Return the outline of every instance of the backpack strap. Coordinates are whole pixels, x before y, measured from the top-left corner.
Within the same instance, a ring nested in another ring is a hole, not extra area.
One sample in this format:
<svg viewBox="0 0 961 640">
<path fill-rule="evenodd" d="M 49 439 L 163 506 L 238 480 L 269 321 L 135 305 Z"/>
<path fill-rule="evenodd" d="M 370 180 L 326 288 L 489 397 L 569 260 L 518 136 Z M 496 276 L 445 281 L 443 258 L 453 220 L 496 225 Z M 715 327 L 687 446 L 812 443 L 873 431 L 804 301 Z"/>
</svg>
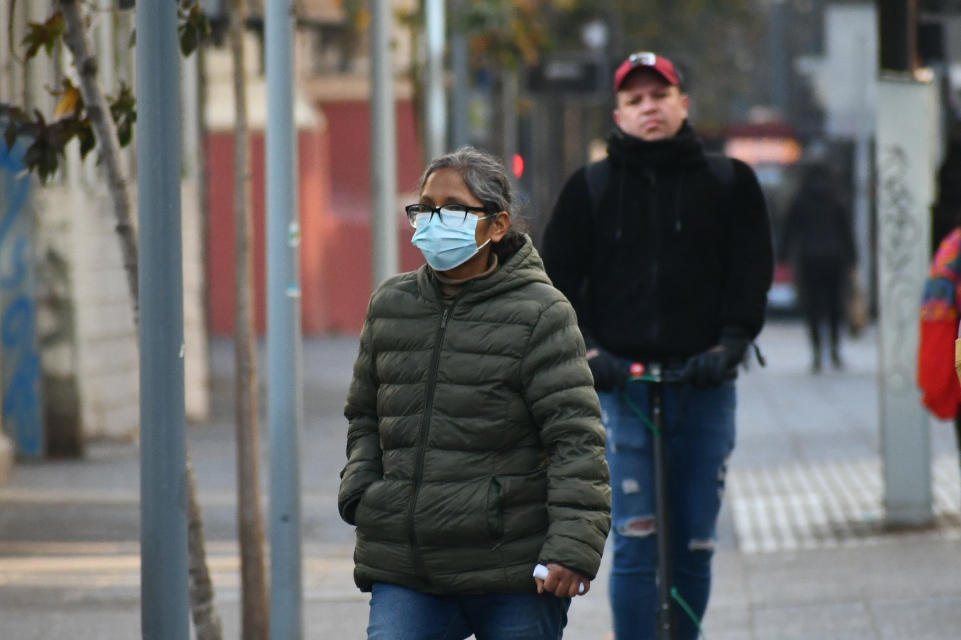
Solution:
<svg viewBox="0 0 961 640">
<path fill-rule="evenodd" d="M 592 217 L 596 218 L 600 202 L 610 177 L 610 163 L 608 157 L 585 165 L 585 173 L 590 200 Z M 705 157 L 710 171 L 726 190 L 734 184 L 734 166 L 731 158 L 722 153 L 716 152 L 706 152 Z"/>
<path fill-rule="evenodd" d="M 603 159 L 590 163 L 585 167 L 585 174 L 591 205 L 591 211 L 592 219 L 596 219 L 599 208 L 600 201 L 603 195 L 610 177 L 610 165 L 608 157 Z"/>
<path fill-rule="evenodd" d="M 723 153 L 715 152 L 706 152 L 705 155 L 710 171 L 717 179 L 723 188 L 728 189 L 734 184 L 734 167 L 732 159 Z"/>
</svg>

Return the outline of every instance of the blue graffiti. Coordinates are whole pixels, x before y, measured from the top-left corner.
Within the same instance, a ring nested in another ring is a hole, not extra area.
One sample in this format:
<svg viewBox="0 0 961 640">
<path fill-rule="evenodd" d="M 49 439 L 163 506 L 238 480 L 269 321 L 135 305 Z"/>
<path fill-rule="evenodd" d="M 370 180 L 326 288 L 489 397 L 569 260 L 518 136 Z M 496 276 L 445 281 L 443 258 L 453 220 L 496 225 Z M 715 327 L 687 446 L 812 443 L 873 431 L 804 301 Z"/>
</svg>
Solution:
<svg viewBox="0 0 961 640">
<path fill-rule="evenodd" d="M 15 440 L 18 455 L 37 457 L 43 453 L 43 431 L 40 401 L 40 361 L 36 336 L 36 307 L 28 283 L 31 266 L 31 240 L 27 229 L 15 222 L 29 214 L 26 206 L 31 182 L 21 162 L 17 147 L 9 154 L 4 145 L 0 145 L 0 176 L 3 180 L 2 194 L 6 201 L 0 224 L 0 246 L 7 247 L 5 254 L 9 256 L 9 264 L 0 265 L 0 287 L 4 298 L 11 298 L 0 318 L 0 343 L 3 352 L 0 362 L 7 362 L 3 384 L 2 409 L 4 428 Z"/>
<path fill-rule="evenodd" d="M 19 213 L 24 210 L 29 192 L 30 181 L 17 152 L 17 147 L 14 148 L 14 153 L 8 153 L 5 144 L 0 146 L 0 165 L 9 176 L 5 181 L 5 190 L 9 199 L 7 206 L 0 224 L 0 245 L 4 241 Z"/>
<path fill-rule="evenodd" d="M 34 318 L 35 314 L 33 302 L 25 295 L 20 295 L 9 304 L 0 321 L 0 340 L 5 348 L 14 348 L 33 336 Z"/>
<path fill-rule="evenodd" d="M 30 266 L 28 261 L 30 258 L 30 242 L 28 236 L 21 235 L 16 238 L 13 259 L 13 265 L 14 272 L 9 275 L 0 275 L 0 288 L 7 289 L 17 288 L 23 284 L 26 278 Z"/>
<path fill-rule="evenodd" d="M 39 355 L 35 352 L 24 354 L 20 359 L 3 398 L 2 410 L 5 417 L 9 416 L 17 421 L 16 430 L 18 450 L 22 453 L 38 457 L 42 452 L 42 426 L 40 416 L 40 398 L 39 394 L 40 362 Z"/>
</svg>

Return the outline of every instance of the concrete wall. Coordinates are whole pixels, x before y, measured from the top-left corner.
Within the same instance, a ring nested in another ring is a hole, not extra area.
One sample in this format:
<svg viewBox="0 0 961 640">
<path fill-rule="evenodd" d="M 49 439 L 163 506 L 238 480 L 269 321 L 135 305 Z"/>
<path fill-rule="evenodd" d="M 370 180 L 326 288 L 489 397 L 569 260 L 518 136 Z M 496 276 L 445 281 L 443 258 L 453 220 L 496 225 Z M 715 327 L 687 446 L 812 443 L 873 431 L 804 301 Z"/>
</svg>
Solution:
<svg viewBox="0 0 961 640">
<path fill-rule="evenodd" d="M 83 438 L 137 438 L 139 429 L 139 355 L 129 290 L 122 263 L 109 196 L 101 187 L 56 186 L 38 190 L 38 256 L 45 299 L 40 301 L 40 333 L 43 344 L 43 374 L 60 378 L 62 392 L 42 398 L 45 404 L 75 402 L 78 433 Z M 183 187 L 183 222 L 186 408 L 188 420 L 203 420 L 209 412 L 209 374 L 203 294 L 201 224 L 196 187 L 188 184 Z M 62 419 L 70 419 L 68 407 L 61 406 Z M 76 397 L 72 398 L 69 379 L 73 378 Z"/>
<path fill-rule="evenodd" d="M 97 188 L 83 191 L 84 195 L 71 203 L 74 217 L 71 229 L 74 253 L 74 278 L 77 327 L 77 347 L 83 430 L 84 436 L 136 437 L 139 423 L 139 360 L 136 335 L 126 274 L 122 266 L 118 240 L 114 231 L 111 201 L 105 192 Z"/>
</svg>

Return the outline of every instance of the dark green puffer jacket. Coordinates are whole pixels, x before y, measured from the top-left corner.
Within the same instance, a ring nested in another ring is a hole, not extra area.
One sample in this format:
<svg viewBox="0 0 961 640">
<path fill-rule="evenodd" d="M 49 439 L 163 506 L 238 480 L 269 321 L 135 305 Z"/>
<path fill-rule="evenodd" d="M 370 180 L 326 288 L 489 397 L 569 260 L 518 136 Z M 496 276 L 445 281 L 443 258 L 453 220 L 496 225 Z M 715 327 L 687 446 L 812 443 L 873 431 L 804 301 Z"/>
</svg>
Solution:
<svg viewBox="0 0 961 640">
<path fill-rule="evenodd" d="M 535 591 L 534 564 L 556 563 L 594 579 L 610 524 L 610 492 L 599 406 L 573 309 L 547 278 L 541 260 L 529 241 L 491 276 L 469 283 L 448 310 L 444 309 L 439 286 L 428 267 L 386 281 L 371 298 L 345 411 L 348 422 L 347 463 L 340 477 L 339 508 L 343 520 L 357 526 L 354 581 L 365 592 L 377 581 L 439 594 Z"/>
</svg>

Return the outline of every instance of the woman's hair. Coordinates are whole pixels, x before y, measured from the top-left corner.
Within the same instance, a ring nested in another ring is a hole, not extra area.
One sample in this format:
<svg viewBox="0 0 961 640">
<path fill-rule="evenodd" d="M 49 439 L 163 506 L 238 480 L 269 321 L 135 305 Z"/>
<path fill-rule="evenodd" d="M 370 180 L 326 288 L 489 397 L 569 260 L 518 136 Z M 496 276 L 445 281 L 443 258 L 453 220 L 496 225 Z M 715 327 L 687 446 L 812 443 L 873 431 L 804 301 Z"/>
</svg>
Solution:
<svg viewBox="0 0 961 640">
<path fill-rule="evenodd" d="M 423 191 L 424 185 L 431 174 L 441 169 L 452 169 L 456 170 L 472 194 L 482 202 L 488 213 L 507 212 L 511 217 L 511 224 L 505 236 L 498 242 L 492 244 L 492 249 L 502 264 L 519 250 L 525 244 L 524 226 L 514 209 L 514 193 L 512 185 L 503 164 L 495 157 L 470 146 L 463 146 L 455 151 L 438 157 L 432 160 L 424 172 L 420 182 L 419 192 Z"/>
</svg>

